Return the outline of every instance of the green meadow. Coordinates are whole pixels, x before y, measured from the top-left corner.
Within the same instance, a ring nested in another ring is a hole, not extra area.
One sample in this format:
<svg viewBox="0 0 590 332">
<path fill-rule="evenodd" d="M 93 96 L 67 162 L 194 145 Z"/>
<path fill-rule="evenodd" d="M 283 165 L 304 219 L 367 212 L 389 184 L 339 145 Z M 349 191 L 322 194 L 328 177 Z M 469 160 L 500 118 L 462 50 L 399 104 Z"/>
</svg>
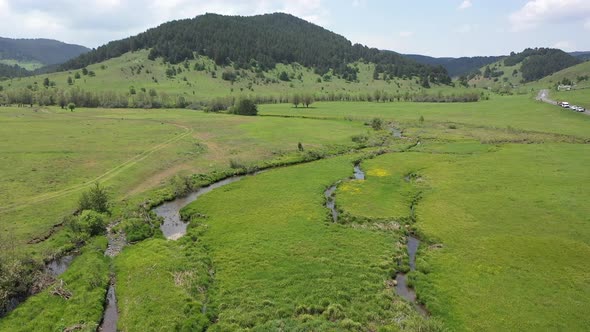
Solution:
<svg viewBox="0 0 590 332">
<path fill-rule="evenodd" d="M 62 278 L 73 295 L 68 301 L 52 294 L 53 285 L 23 303 L 0 321 L 0 330 L 19 331 L 38 325 L 40 330 L 95 329 L 101 318 L 109 273 L 115 278 L 119 314 L 118 329 L 122 331 L 186 330 L 235 331 L 413 331 L 584 330 L 587 325 L 590 272 L 584 263 L 590 254 L 590 231 L 586 199 L 589 195 L 589 117 L 535 101 L 532 95 L 497 96 L 475 103 L 424 103 L 316 102 L 309 109 L 286 104 L 260 105 L 259 116 L 250 117 L 185 110 L 77 109 L 72 112 L 51 107 L 0 108 L 2 164 L 0 222 L 2 237 L 14 239 L 13 251 L 41 260 L 74 248 L 69 228 L 54 226 L 75 209 L 80 195 L 98 180 L 108 188 L 112 203 L 110 221 L 132 219 L 142 208 L 182 194 L 177 185 L 188 179 L 197 187 L 229 175 L 280 165 L 210 192 L 184 208 L 181 215 L 190 222 L 187 234 L 176 242 L 164 239 L 160 233 L 129 245 L 114 259 L 103 257 L 104 238 L 91 239 Z M 396 272 L 408 270 L 405 242 L 409 231 L 420 238 L 416 271 L 409 273 L 410 284 L 430 315 L 421 316 L 413 305 L 396 294 L 393 284 Z M 323 191 L 336 183 L 335 203 L 342 216 L 339 223 L 332 223 Z M 359 161 L 367 179 L 352 180 L 353 166 Z M 392 138 L 390 127 L 401 129 L 403 138 Z M 382 119 L 382 129 L 369 126 L 374 118 Z"/>
</svg>

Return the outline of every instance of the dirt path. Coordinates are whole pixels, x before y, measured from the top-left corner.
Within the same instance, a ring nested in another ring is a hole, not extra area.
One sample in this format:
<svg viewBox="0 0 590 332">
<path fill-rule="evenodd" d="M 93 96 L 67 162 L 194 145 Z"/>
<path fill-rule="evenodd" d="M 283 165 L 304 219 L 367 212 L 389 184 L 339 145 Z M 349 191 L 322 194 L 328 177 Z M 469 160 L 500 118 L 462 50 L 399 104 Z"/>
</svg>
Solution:
<svg viewBox="0 0 590 332">
<path fill-rule="evenodd" d="M 184 132 L 169 139 L 148 149 L 128 160 L 108 170 L 104 173 L 94 178 L 81 184 L 72 186 L 53 192 L 41 194 L 27 199 L 27 203 L 16 203 L 9 205 L 0 207 L 0 212 L 6 212 L 15 210 L 52 199 L 61 197 L 84 189 L 98 181 L 107 181 L 113 178 L 125 170 L 139 163 L 151 155 L 167 146 L 184 138 L 193 133 L 193 129 L 183 125 L 172 123 L 162 122 L 164 123 L 175 126 L 184 130 Z"/>
</svg>

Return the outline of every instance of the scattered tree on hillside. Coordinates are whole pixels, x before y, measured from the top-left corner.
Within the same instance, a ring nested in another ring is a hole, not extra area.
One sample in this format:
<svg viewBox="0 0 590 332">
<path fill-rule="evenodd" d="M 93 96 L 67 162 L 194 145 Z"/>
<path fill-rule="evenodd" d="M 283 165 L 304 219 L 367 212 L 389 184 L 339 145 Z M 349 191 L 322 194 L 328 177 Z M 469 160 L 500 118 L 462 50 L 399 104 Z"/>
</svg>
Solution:
<svg viewBox="0 0 590 332">
<path fill-rule="evenodd" d="M 69 103 L 68 106 L 68 108 L 72 113 L 76 107 L 77 106 L 73 103 Z"/>
</svg>

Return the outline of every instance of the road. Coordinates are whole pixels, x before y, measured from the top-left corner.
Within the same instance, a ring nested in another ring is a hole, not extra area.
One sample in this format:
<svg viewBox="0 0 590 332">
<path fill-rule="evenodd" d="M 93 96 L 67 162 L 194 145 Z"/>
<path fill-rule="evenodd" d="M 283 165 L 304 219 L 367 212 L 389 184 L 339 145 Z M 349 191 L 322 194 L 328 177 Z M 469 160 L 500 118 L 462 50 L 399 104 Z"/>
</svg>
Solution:
<svg viewBox="0 0 590 332">
<path fill-rule="evenodd" d="M 536 100 L 545 102 L 553 105 L 557 105 L 557 102 L 549 98 L 549 90 L 545 89 L 541 89 L 543 90 L 540 90 L 536 98 Z M 590 117 L 590 110 L 586 110 L 585 112 L 581 112 L 582 114 L 589 115 Z"/>
</svg>

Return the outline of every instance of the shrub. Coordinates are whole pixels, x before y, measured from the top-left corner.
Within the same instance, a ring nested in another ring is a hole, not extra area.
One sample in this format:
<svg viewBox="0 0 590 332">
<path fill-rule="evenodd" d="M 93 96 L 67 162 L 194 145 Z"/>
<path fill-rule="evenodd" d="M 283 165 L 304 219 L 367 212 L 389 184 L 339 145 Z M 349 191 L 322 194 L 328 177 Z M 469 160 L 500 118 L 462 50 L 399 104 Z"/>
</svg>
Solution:
<svg viewBox="0 0 590 332">
<path fill-rule="evenodd" d="M 230 168 L 235 169 L 246 169 L 247 167 L 247 165 L 243 162 L 237 159 L 233 159 L 233 158 L 229 160 L 230 164 Z"/>
<path fill-rule="evenodd" d="M 242 115 L 253 116 L 257 115 L 258 111 L 257 106 L 252 100 L 245 98 L 240 100 L 239 100 L 237 104 L 232 108 L 231 112 L 234 114 Z"/>
<path fill-rule="evenodd" d="M 106 228 L 106 223 L 105 216 L 102 214 L 92 210 L 84 210 L 80 215 L 74 218 L 70 219 L 69 224 L 70 229 L 76 234 L 80 234 L 85 238 L 101 234 L 105 232 Z"/>
<path fill-rule="evenodd" d="M 344 314 L 342 306 L 338 304 L 332 304 L 328 306 L 328 307 L 323 313 L 326 319 L 333 321 L 339 320 L 345 318 L 345 314 Z"/>
<path fill-rule="evenodd" d="M 373 118 L 371 121 L 371 126 L 374 130 L 378 131 L 383 129 L 383 120 L 379 118 Z"/>
<path fill-rule="evenodd" d="M 140 241 L 153 236 L 154 234 L 154 229 L 148 224 L 143 220 L 139 218 L 132 218 L 125 221 L 124 220 L 124 224 L 123 228 L 126 234 L 127 241 L 131 242 L 135 242 Z"/>
<path fill-rule="evenodd" d="M 88 210 L 92 210 L 101 213 L 109 213 L 109 196 L 107 191 L 103 186 L 102 188 L 98 182 L 96 182 L 94 187 L 91 188 L 87 191 L 82 194 L 79 200 L 78 209 L 79 211 Z"/>
</svg>

